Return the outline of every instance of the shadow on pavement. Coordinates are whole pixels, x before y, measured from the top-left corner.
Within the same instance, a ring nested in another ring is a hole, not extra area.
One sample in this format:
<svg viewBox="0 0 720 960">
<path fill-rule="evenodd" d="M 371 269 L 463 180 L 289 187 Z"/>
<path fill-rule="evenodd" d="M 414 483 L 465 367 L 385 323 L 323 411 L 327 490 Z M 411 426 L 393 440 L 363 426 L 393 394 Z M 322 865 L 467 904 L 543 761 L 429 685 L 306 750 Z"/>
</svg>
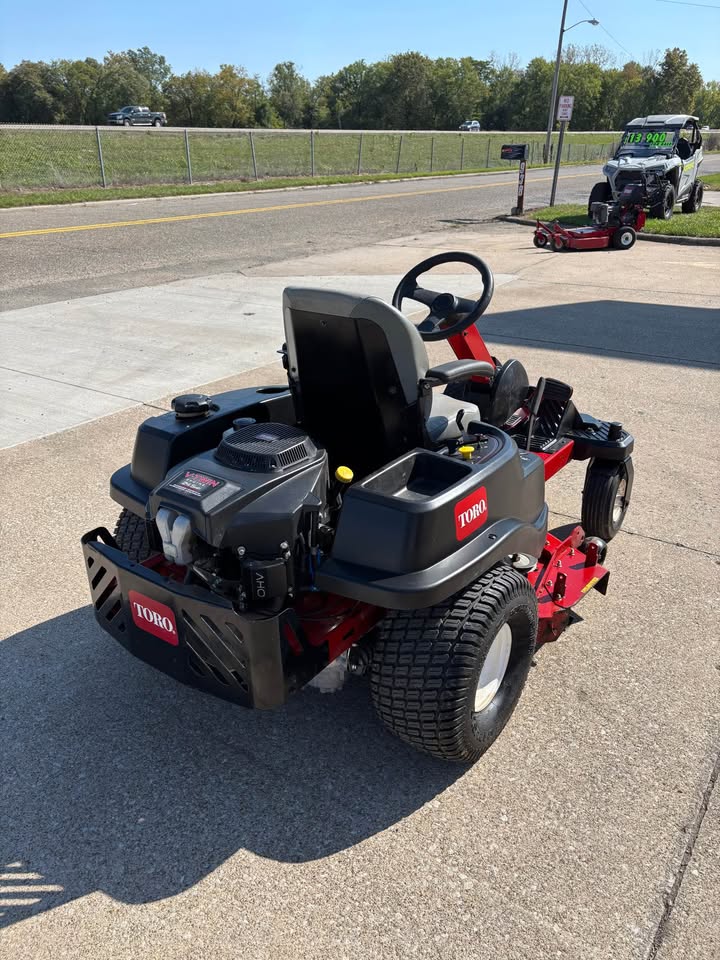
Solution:
<svg viewBox="0 0 720 960">
<path fill-rule="evenodd" d="M 326 695 L 311 690 L 294 696 L 285 708 L 271 713 L 251 712 L 183 687 L 130 657 L 97 627 L 89 606 L 39 625 L 0 643 L 0 674 L 5 690 L 0 703 L 2 825 L 0 829 L 0 927 L 99 889 L 124 902 L 142 903 L 174 895 L 196 883 L 241 848 L 280 862 L 301 862 L 333 854 L 393 825 L 446 789 L 465 769 L 427 758 L 386 734 L 373 712 L 366 681 L 351 678 L 341 693 Z"/>
<path fill-rule="evenodd" d="M 717 332 L 720 321 L 720 309 L 609 300 L 599 300 L 506 311 L 491 311 L 480 319 L 478 326 L 482 334 L 494 343 L 527 344 L 535 348 L 585 354 L 589 356 L 619 356 L 645 362 L 716 369 L 720 366 L 720 339 Z M 659 291 L 657 299 L 668 296 Z M 541 295 L 547 296 L 547 286 Z"/>
</svg>

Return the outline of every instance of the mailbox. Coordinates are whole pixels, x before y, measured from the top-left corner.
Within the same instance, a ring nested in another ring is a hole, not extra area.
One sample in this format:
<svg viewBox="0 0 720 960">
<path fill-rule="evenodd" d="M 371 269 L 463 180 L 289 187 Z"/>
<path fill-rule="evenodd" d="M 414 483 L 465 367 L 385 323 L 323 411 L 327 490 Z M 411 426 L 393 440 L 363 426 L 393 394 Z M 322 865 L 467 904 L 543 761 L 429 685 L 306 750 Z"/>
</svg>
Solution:
<svg viewBox="0 0 720 960">
<path fill-rule="evenodd" d="M 506 160 L 527 160 L 528 154 L 528 144 L 510 144 L 501 146 L 501 159 Z"/>
</svg>

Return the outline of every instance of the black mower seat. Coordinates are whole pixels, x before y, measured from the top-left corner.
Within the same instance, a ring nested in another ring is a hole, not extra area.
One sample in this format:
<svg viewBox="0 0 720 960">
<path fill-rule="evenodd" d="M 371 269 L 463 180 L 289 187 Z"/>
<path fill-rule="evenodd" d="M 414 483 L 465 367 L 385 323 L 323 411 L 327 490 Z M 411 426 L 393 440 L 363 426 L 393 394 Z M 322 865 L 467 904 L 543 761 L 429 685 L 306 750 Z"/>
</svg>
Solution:
<svg viewBox="0 0 720 960">
<path fill-rule="evenodd" d="M 436 390 L 424 395 L 421 382 L 428 375 L 429 363 L 424 342 L 414 325 L 401 313 L 380 299 L 315 288 L 287 288 L 284 292 L 284 317 L 288 356 L 288 373 L 299 416 L 304 428 L 329 451 L 332 462 L 350 465 L 358 475 L 365 475 L 414 447 L 432 445 L 461 434 L 461 427 L 480 419 L 477 406 L 464 400 L 458 400 Z"/>
</svg>

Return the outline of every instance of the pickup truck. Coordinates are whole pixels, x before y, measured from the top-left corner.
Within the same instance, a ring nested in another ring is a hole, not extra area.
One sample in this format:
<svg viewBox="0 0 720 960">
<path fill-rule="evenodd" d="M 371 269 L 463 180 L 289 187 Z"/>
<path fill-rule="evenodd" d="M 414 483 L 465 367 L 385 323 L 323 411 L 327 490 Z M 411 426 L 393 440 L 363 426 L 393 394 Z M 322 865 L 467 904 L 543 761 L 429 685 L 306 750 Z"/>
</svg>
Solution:
<svg viewBox="0 0 720 960">
<path fill-rule="evenodd" d="M 166 125 L 167 121 L 165 112 L 151 112 L 148 107 L 142 106 L 126 106 L 117 111 L 109 114 L 107 118 L 108 123 L 112 125 L 122 125 L 126 126 L 139 125 L 151 125 L 157 127 Z"/>
</svg>

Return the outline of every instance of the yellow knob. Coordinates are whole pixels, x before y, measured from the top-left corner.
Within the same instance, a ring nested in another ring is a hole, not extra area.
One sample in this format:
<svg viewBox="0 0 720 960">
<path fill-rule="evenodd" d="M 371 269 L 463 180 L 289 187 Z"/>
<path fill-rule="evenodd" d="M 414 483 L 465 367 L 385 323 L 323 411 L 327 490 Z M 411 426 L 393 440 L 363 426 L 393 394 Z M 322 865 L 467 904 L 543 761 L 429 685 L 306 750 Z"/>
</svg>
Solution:
<svg viewBox="0 0 720 960">
<path fill-rule="evenodd" d="M 335 477 L 339 482 L 347 484 L 352 482 L 354 477 L 354 473 L 349 467 L 343 466 L 339 466 L 335 472 Z"/>
<path fill-rule="evenodd" d="M 465 445 L 458 448 L 462 457 L 466 460 L 470 460 L 474 452 L 475 448 L 470 445 Z"/>
</svg>

